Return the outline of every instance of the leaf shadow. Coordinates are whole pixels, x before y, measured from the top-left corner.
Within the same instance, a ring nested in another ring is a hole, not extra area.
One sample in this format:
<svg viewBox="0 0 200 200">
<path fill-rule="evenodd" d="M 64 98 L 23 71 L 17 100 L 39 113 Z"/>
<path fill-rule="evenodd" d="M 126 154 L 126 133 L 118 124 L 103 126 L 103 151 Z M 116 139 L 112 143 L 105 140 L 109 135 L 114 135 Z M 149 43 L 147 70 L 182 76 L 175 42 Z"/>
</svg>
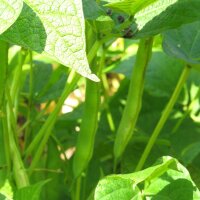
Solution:
<svg viewBox="0 0 200 200">
<path fill-rule="evenodd" d="M 174 180 L 169 184 L 165 186 L 162 190 L 153 197 L 152 200 L 168 199 L 179 200 L 193 200 L 193 192 L 195 189 L 191 182 L 190 181 L 186 179 L 180 179 Z"/>
</svg>

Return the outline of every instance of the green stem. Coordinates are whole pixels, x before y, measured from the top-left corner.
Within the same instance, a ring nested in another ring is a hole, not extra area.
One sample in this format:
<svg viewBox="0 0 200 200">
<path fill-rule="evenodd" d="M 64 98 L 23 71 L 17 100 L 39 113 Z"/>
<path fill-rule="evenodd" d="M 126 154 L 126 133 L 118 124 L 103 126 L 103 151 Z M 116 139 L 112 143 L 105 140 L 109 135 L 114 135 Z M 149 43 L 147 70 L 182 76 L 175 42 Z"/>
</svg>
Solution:
<svg viewBox="0 0 200 200">
<path fill-rule="evenodd" d="M 76 188 L 75 199 L 73 200 L 80 200 L 81 194 L 81 183 L 82 177 L 79 177 L 76 182 Z"/>
<path fill-rule="evenodd" d="M 148 38 L 150 39 L 141 39 L 137 53 L 135 65 L 134 65 L 130 84 L 129 89 L 127 101 L 122 117 L 117 133 L 115 141 L 114 146 L 115 166 L 116 165 L 125 149 L 127 145 L 133 134 L 136 122 L 137 122 L 138 117 L 141 107 L 143 90 L 144 86 L 144 80 L 146 69 L 152 53 L 152 48 L 153 38 Z"/>
<path fill-rule="evenodd" d="M 14 176 L 16 183 L 17 187 L 20 188 L 24 187 L 29 185 L 29 180 L 25 170 L 23 162 L 21 158 L 20 152 L 17 146 L 15 138 L 16 132 L 15 126 L 14 125 L 15 121 L 11 97 L 9 91 L 7 87 L 6 89 L 6 95 L 8 104 L 7 107 L 7 112 L 6 114 L 7 118 L 5 124 L 6 127 L 7 125 L 7 131 L 9 138 L 9 140 L 10 152 L 12 156 L 13 168 Z"/>
<path fill-rule="evenodd" d="M 151 136 L 147 145 L 144 151 L 136 168 L 136 171 L 138 171 L 142 169 L 147 158 L 157 138 L 166 122 L 170 114 L 181 91 L 181 90 L 185 83 L 188 77 L 190 71 L 190 67 L 188 66 L 186 66 L 183 71 L 181 75 L 174 91 L 170 99 L 170 100 L 166 106 L 158 123 Z"/>
<path fill-rule="evenodd" d="M 11 159 L 9 147 L 9 140 L 6 128 L 4 125 L 4 122 L 6 117 L 5 106 L 6 108 L 5 101 L 5 94 L 4 96 L 6 85 L 6 80 L 8 65 L 8 50 L 9 46 L 8 43 L 0 40 L 0 137 L 2 144 L 0 148 L 1 150 L 1 156 L 0 160 L 1 164 L 3 164 L 5 160 L 8 171 L 7 169 L 8 173 L 11 169 Z M 4 171 L 3 169 L 2 174 Z"/>
<path fill-rule="evenodd" d="M 40 143 L 40 144 L 37 149 L 35 156 L 32 161 L 30 168 L 30 172 L 34 168 L 39 160 L 43 150 L 47 142 L 50 135 L 51 135 L 51 131 L 53 127 L 59 113 L 64 101 L 65 101 L 67 97 L 75 86 L 80 76 L 74 71 L 72 71 L 69 76 L 63 93 L 62 94 L 53 112 L 50 114 L 45 123 L 42 127 L 33 141 L 27 149 L 25 153 L 26 156 L 30 155 L 30 154 L 36 146 Z"/>
<path fill-rule="evenodd" d="M 104 98 L 105 98 L 104 102 L 106 111 L 106 115 L 109 126 L 111 131 L 114 132 L 115 132 L 115 126 L 111 111 L 110 112 L 109 101 L 109 97 L 108 90 L 109 92 L 109 87 L 106 75 L 104 74 L 103 73 L 101 79 L 104 92 Z"/>
<path fill-rule="evenodd" d="M 1 114 L 1 109 L 3 101 L 4 91 L 5 89 L 6 77 L 8 58 L 8 43 L 0 40 L 0 116 Z"/>
<path fill-rule="evenodd" d="M 15 114 L 15 118 L 17 117 L 18 103 L 18 98 L 19 90 L 21 86 L 21 79 L 22 69 L 25 59 L 27 55 L 27 50 L 26 50 L 22 48 L 20 52 L 19 53 L 19 62 L 14 72 L 13 81 L 12 80 L 11 90 L 10 92 L 12 101 L 14 106 L 15 112 L 14 110 Z"/>
<path fill-rule="evenodd" d="M 33 92 L 34 87 L 33 82 L 33 58 L 32 51 L 29 51 L 30 72 L 29 73 L 29 95 L 27 111 L 28 112 L 27 114 L 27 118 L 26 122 L 28 122 L 32 121 L 31 116 L 31 112 L 33 104 L 33 94 L 34 90 Z M 31 125 L 29 122 L 27 126 L 26 125 L 25 134 L 25 139 L 24 143 L 25 142 L 24 146 L 26 149 L 26 147 L 29 142 L 29 140 L 31 132 Z"/>
</svg>

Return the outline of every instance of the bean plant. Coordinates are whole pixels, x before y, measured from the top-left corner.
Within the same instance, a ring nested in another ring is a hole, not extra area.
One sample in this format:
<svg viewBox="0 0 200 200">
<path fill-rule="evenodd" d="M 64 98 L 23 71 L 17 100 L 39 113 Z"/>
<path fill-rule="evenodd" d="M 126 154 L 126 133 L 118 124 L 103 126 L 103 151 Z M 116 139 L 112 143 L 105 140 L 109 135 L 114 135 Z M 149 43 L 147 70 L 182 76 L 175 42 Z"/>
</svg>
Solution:
<svg viewBox="0 0 200 200">
<path fill-rule="evenodd" d="M 81 0 L 0 0 L 0 189 L 0 199 L 5 200 L 114 200 L 166 200 L 200 200 L 200 92 L 200 11 L 200 0 Z"/>
</svg>

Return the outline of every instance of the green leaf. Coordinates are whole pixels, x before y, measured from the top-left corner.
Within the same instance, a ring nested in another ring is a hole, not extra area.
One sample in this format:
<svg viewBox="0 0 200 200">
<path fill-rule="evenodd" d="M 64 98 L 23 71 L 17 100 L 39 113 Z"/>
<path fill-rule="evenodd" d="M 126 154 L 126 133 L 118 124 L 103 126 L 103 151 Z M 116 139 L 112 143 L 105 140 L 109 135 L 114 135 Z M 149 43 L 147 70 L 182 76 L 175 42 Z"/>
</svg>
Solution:
<svg viewBox="0 0 200 200">
<path fill-rule="evenodd" d="M 180 0 L 182 1 L 176 0 L 159 0 L 139 12 L 135 15 L 135 20 L 138 27 L 138 32 L 136 35 L 137 38 L 145 37 L 155 35 L 164 31 L 171 29 L 176 28 L 184 24 L 187 24 L 192 22 L 197 21 L 200 19 L 200 1 L 198 0 Z"/>
<path fill-rule="evenodd" d="M 185 165 L 191 164 L 200 152 L 200 149 L 198 145 L 200 140 L 200 136 L 199 123 L 195 122 L 190 118 L 188 118 L 190 117 L 186 118 L 180 126 L 176 133 L 170 135 L 171 146 L 173 150 L 173 152 L 175 152 L 176 157 L 180 159 Z M 178 118 L 179 120 L 182 118 Z"/>
<path fill-rule="evenodd" d="M 146 77 L 145 88 L 151 95 L 159 97 L 170 97 L 173 92 L 175 87 L 177 83 L 177 81 L 181 73 L 184 66 L 184 62 L 175 59 L 168 56 L 164 53 L 159 51 L 153 53 L 152 59 L 149 65 L 147 70 Z"/>
<path fill-rule="evenodd" d="M 137 184 L 144 181 L 150 181 L 155 178 L 160 176 L 167 171 L 170 167 L 171 166 L 173 166 L 175 162 L 175 159 L 165 156 L 167 157 L 164 157 L 160 160 L 158 162 L 160 163 L 156 165 L 143 170 L 138 172 L 132 173 L 134 174 L 124 175 L 125 176 L 129 176 L 131 180 L 133 180 L 135 184 Z M 161 161 L 161 164 L 160 162 Z"/>
<path fill-rule="evenodd" d="M 95 200 L 124 199 L 137 199 L 147 197 L 144 199 L 167 199 L 165 200 L 174 199 L 181 199 L 188 200 L 197 199 L 200 197 L 200 193 L 193 182 L 188 172 L 185 167 L 180 164 L 177 160 L 171 157 L 162 157 L 157 164 L 144 170 L 130 174 L 126 174 L 116 175 L 109 176 L 103 179 L 98 183 L 95 193 Z M 144 181 L 144 185 L 140 184 L 140 188 L 143 186 L 142 196 L 138 188 L 138 184 Z M 184 195 L 182 194 L 184 189 Z"/>
<path fill-rule="evenodd" d="M 99 182 L 95 192 L 95 200 L 108 200 L 112 199 L 119 200 L 123 199 L 124 200 L 129 200 L 136 195 L 139 195 L 137 194 L 141 192 L 140 191 L 137 186 L 135 187 L 132 185 L 134 184 L 132 180 L 125 178 L 117 176 L 111 176 L 109 177 L 108 177 Z"/>
<path fill-rule="evenodd" d="M 23 1 L 21 0 L 0 0 L 0 25 L 1 23 L 0 30 L 0 34 L 1 34 L 11 26 L 16 20 L 20 14 L 23 6 Z"/>
<path fill-rule="evenodd" d="M 12 43 L 20 45 L 40 53 L 46 54 L 55 60 L 64 65 L 72 68 L 82 75 L 94 81 L 99 81 L 96 75 L 92 74 L 88 63 L 85 50 L 86 46 L 85 41 L 85 31 L 84 18 L 82 8 L 82 2 L 79 0 L 78 1 L 72 0 L 67 1 L 59 0 L 52 0 L 46 1 L 34 0 L 36 1 L 29 0 L 25 0 L 26 3 L 23 8 L 22 12 L 20 16 L 13 26 L 12 26 L 3 34 L 2 38 Z"/>
<path fill-rule="evenodd" d="M 182 152 L 182 156 L 185 163 L 188 164 L 192 163 L 193 160 L 199 155 L 200 151 L 200 142 L 197 142 L 193 143 L 186 147 Z"/>
<path fill-rule="evenodd" d="M 140 0 L 124 0 L 122 1 L 118 1 L 113 3 L 109 3 L 104 6 L 120 11 L 121 12 L 122 12 L 126 13 L 130 15 L 134 15 L 134 14 L 148 6 L 154 2 L 158 0 L 144 0 L 146 1 Z"/>
<path fill-rule="evenodd" d="M 16 191 L 14 194 L 14 200 L 40 200 L 40 194 L 43 186 L 48 182 L 49 182 L 49 180 L 45 180 L 33 185 L 21 188 L 17 190 Z"/>
<path fill-rule="evenodd" d="M 48 64 L 43 62 L 38 61 L 34 61 L 33 64 L 33 101 L 39 103 L 45 102 L 50 100 L 54 100 L 58 99 L 62 92 L 64 88 L 66 81 L 67 77 L 66 68 L 62 66 L 61 66 L 54 70 L 52 64 Z M 23 91 L 27 96 L 30 90 L 30 79 L 29 74 L 28 74 L 25 81 Z"/>
<path fill-rule="evenodd" d="M 100 7 L 95 0 L 83 0 L 83 7 L 84 13 L 84 17 L 89 20 L 94 20 L 98 18 L 100 16 L 104 16 L 105 14 L 105 13 Z"/>
<path fill-rule="evenodd" d="M 12 200 L 13 198 L 13 192 L 12 187 L 8 180 L 5 181 L 3 186 L 1 186 L 0 191 L 0 200 Z"/>
<path fill-rule="evenodd" d="M 161 190 L 155 194 L 152 200 L 161 200 L 159 199 L 166 200 L 172 200 L 170 199 L 177 200 L 179 199 L 184 200 L 193 200 L 193 190 L 194 186 L 193 185 L 190 181 L 186 179 L 180 178 L 181 179 L 173 180 L 172 182 L 165 185 L 163 185 L 164 181 L 160 179 L 157 180 L 157 183 L 152 184 L 152 185 L 151 189 L 153 190 L 158 189 L 160 188 Z M 151 190 L 149 190 L 148 189 L 147 195 L 144 196 L 152 196 L 152 194 Z M 151 195 L 148 194 L 149 191 L 149 193 L 151 192 Z"/>
<path fill-rule="evenodd" d="M 95 0 L 83 0 L 84 17 L 89 21 L 92 26 L 92 27 L 95 31 L 96 32 L 105 33 L 103 34 L 107 33 L 109 34 L 114 26 L 114 22 L 106 13 L 100 5 L 99 6 Z M 88 33 L 87 29 L 86 28 L 86 33 Z"/>
<path fill-rule="evenodd" d="M 200 21 L 182 26 L 179 28 L 174 30 L 168 31 L 163 34 L 164 35 L 163 44 L 164 51 L 170 56 L 178 58 L 183 60 L 187 62 L 187 63 L 191 63 L 195 64 L 200 63 L 200 51 L 199 53 L 200 45 Z"/>
</svg>

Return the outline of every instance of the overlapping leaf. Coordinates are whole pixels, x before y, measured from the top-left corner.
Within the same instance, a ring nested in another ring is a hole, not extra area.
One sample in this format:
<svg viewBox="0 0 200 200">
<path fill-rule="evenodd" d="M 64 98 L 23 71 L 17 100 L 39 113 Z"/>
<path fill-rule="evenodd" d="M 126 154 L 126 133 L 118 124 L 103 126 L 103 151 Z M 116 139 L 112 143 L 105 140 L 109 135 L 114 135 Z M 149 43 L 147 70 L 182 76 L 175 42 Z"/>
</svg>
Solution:
<svg viewBox="0 0 200 200">
<path fill-rule="evenodd" d="M 0 25 L 1 23 L 0 30 L 0 34 L 1 34 L 6 30 L 15 22 L 19 15 L 22 9 L 23 5 L 23 1 L 21 0 L 0 0 Z"/>
<path fill-rule="evenodd" d="M 198 0 L 159 0 L 139 12 L 135 15 L 135 18 L 138 28 L 137 38 L 155 35 L 164 31 L 167 30 L 179 27 L 183 24 L 192 23 L 190 22 L 198 21 L 200 18 L 200 1 Z"/>
<path fill-rule="evenodd" d="M 24 0 L 25 3 L 22 12 L 20 16 L 14 25 L 7 31 L 3 34 L 2 38 L 12 43 L 17 44 L 38 52 L 47 54 L 55 60 L 63 64 L 64 65 L 72 68 L 82 75 L 95 81 L 98 81 L 98 78 L 93 74 L 92 74 L 86 57 L 85 46 L 85 30 L 83 13 L 82 6 L 82 2 L 79 0 L 71 0 L 67 1 L 59 0 L 37 0 L 33 1 L 29 0 Z"/>
</svg>

